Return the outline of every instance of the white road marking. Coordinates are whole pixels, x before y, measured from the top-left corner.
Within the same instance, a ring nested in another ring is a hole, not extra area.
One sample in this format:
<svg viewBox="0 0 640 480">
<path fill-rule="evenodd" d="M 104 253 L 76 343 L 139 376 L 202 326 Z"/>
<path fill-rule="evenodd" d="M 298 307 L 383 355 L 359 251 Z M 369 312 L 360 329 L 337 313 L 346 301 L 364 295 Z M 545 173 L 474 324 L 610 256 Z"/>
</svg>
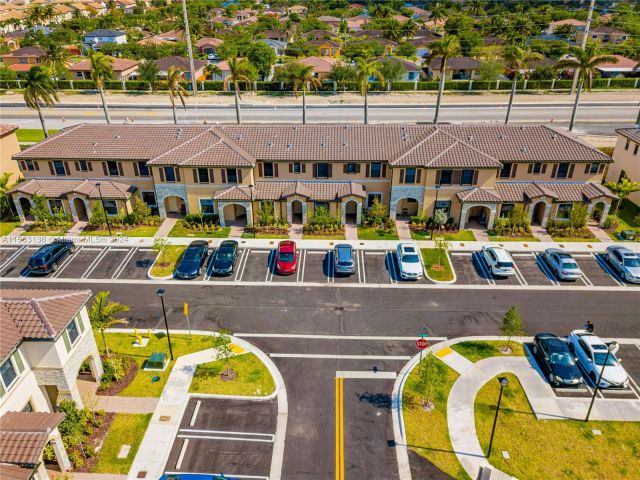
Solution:
<svg viewBox="0 0 640 480">
<path fill-rule="evenodd" d="M 408 360 L 412 358 L 409 356 L 396 356 L 388 355 L 390 356 L 380 355 L 346 355 L 326 354 L 290 353 L 292 354 L 284 353 L 269 353 L 268 355 L 273 358 L 291 358 L 314 359 L 343 359 L 366 360 Z"/>
<path fill-rule="evenodd" d="M 201 401 L 199 400 L 198 400 L 194 409 L 190 422 L 190 426 L 193 426 L 195 423 L 201 405 Z"/>
<path fill-rule="evenodd" d="M 139 248 L 139 251 L 144 252 L 152 252 L 155 250 L 148 248 Z"/>
<path fill-rule="evenodd" d="M 327 281 L 329 283 L 335 283 L 334 261 L 333 257 L 333 253 L 332 251 L 328 251 L 326 252 L 327 264 L 327 274 L 328 272 Z"/>
<path fill-rule="evenodd" d="M 592 253 L 593 258 L 597 261 L 601 268 L 605 270 L 619 286 L 627 287 L 626 283 L 620 281 L 617 274 L 607 262 L 605 259 Z"/>
<path fill-rule="evenodd" d="M 110 247 L 111 251 L 128 251 L 128 249 L 126 248 L 120 248 Z"/>
<path fill-rule="evenodd" d="M 27 249 L 27 246 L 24 246 L 20 248 L 7 259 L 0 267 L 0 271 L 2 270 L 14 260 L 23 252 Z"/>
<path fill-rule="evenodd" d="M 516 262 L 513 262 L 514 267 L 516 274 L 515 276 L 521 285 L 528 285 L 528 283 L 521 272 Z"/>
<path fill-rule="evenodd" d="M 129 252 L 125 257 L 114 273 L 111 278 L 115 279 L 119 278 L 130 259 L 134 256 L 137 251 L 137 247 L 132 247 L 134 248 L 129 249 Z"/>
<path fill-rule="evenodd" d="M 316 339 L 320 340 L 324 339 L 329 340 L 367 340 L 390 341 L 410 341 L 415 342 L 418 338 L 415 336 L 384 336 L 350 335 L 333 335 L 311 334 L 292 334 L 258 333 L 234 333 L 234 336 L 241 338 L 269 338 Z M 448 337 L 430 337 L 426 337 L 431 341 L 443 341 L 448 339 Z"/>
<path fill-rule="evenodd" d="M 60 275 L 75 258 L 80 252 L 83 248 L 81 245 L 73 254 L 67 256 L 62 266 L 58 268 L 58 270 L 50 277 L 54 278 L 59 277 Z"/>
<path fill-rule="evenodd" d="M 87 268 L 83 274 L 82 274 L 81 278 L 84 279 L 88 278 L 89 276 L 104 257 L 110 249 L 112 247 L 107 247 L 101 250 L 101 252 Z"/>
<path fill-rule="evenodd" d="M 580 279 L 586 286 L 591 286 L 595 285 L 593 283 L 587 276 L 583 271 Z"/>
<path fill-rule="evenodd" d="M 306 256 L 307 250 L 300 250 L 298 256 L 298 265 L 296 271 L 296 282 L 302 282 L 304 277 L 304 268 L 306 264 Z"/>
<path fill-rule="evenodd" d="M 396 267 L 396 254 L 392 251 L 388 251 L 385 259 L 388 267 L 388 273 L 390 277 L 391 284 L 397 284 L 398 282 L 396 275 L 397 270 Z"/>
<path fill-rule="evenodd" d="M 0 250 L 14 250 L 20 248 L 18 247 L 4 246 L 0 246 Z"/>
<path fill-rule="evenodd" d="M 559 286 L 560 284 L 542 256 L 537 253 L 533 253 L 534 257 L 536 258 L 536 262 L 547 278 L 553 286 Z"/>
<path fill-rule="evenodd" d="M 390 372 L 380 371 L 376 372 L 370 371 L 336 371 L 336 378 L 361 379 L 397 379 L 397 372 Z"/>
<path fill-rule="evenodd" d="M 265 476 L 240 475 L 236 474 L 229 474 L 228 472 L 223 475 L 228 478 L 238 479 L 259 480 L 269 480 L 269 477 Z M 209 472 L 205 473 L 201 472 L 182 472 L 166 471 L 165 474 L 168 475 L 194 475 L 203 476 L 210 475 L 214 477 L 216 476 L 220 477 L 221 472 L 217 473 Z"/>
<path fill-rule="evenodd" d="M 240 438 L 232 437 L 219 436 L 207 435 L 188 435 L 178 434 L 176 438 L 201 439 L 214 440 L 237 441 L 255 442 L 266 443 L 273 443 L 273 439 L 269 440 L 269 439 Z"/>
<path fill-rule="evenodd" d="M 183 442 L 179 456 L 176 463 L 175 468 L 179 470 L 181 467 L 186 451 L 187 447 L 189 443 L 189 439 L 187 437 Z"/>
<path fill-rule="evenodd" d="M 473 255 L 473 253 L 461 252 L 450 252 L 450 255 L 455 256 L 465 256 L 472 257 Z"/>
<path fill-rule="evenodd" d="M 271 258 L 268 258 L 268 267 L 265 279 L 265 282 L 269 282 L 272 281 L 273 277 L 273 272 L 275 268 L 276 258 L 277 253 L 275 250 L 268 253 L 271 255 Z"/>
<path fill-rule="evenodd" d="M 192 433 L 213 434 L 225 435 L 234 436 L 251 436 L 264 437 L 273 440 L 274 438 L 274 434 L 260 433 L 255 432 L 237 431 L 210 430 L 204 429 L 180 429 L 180 432 Z"/>
<path fill-rule="evenodd" d="M 492 285 L 496 284 L 494 280 L 490 270 L 483 257 L 480 253 L 476 253 L 474 258 L 482 271 L 484 278 L 488 284 Z"/>
<path fill-rule="evenodd" d="M 367 252 L 363 252 L 367 255 L 386 255 L 387 252 L 385 251 L 365 251 Z"/>
<path fill-rule="evenodd" d="M 244 262 L 243 264 L 241 259 L 241 267 L 238 272 L 239 272 L 237 276 L 236 277 L 236 281 L 242 281 L 243 276 L 246 269 L 246 266 L 252 250 L 249 248 L 243 249 L 246 253 L 244 257 Z"/>
</svg>

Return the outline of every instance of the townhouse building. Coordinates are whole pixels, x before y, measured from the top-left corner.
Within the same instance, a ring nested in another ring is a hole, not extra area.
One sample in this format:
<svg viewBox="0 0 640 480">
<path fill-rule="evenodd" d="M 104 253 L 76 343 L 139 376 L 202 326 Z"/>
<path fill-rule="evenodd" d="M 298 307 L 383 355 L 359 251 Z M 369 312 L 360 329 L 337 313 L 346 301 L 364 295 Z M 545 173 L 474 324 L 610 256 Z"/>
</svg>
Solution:
<svg viewBox="0 0 640 480">
<path fill-rule="evenodd" d="M 613 154 L 614 162 L 609 169 L 607 175 L 607 181 L 618 182 L 622 177 L 626 177 L 635 182 L 640 182 L 640 128 L 623 128 L 615 130 L 618 135 Z M 640 205 L 640 192 L 632 192 L 628 198 L 637 205 Z"/>
<path fill-rule="evenodd" d="M 575 204 L 585 203 L 590 214 L 596 206 L 605 219 L 614 195 L 601 184 L 606 165 L 613 159 L 573 136 L 544 125 L 508 125 L 486 124 L 448 125 L 193 125 L 107 125 L 86 124 L 70 127 L 14 156 L 27 180 L 10 190 L 22 218 L 28 215 L 34 193 L 47 197 L 51 208 L 62 208 L 76 220 L 88 216 L 102 193 L 109 214 L 131 210 L 133 201 L 144 201 L 162 216 L 201 212 L 219 214 L 221 223 L 255 221 L 260 201 L 273 202 L 276 217 L 292 222 L 307 222 L 317 207 L 325 207 L 340 220 L 358 222 L 376 198 L 389 207 L 391 215 L 433 215 L 436 209 L 442 209 L 462 228 L 471 221 L 490 227 L 497 217 L 506 216 L 515 205 L 523 205 L 531 219 L 544 227 L 549 219 L 566 218 Z"/>
</svg>

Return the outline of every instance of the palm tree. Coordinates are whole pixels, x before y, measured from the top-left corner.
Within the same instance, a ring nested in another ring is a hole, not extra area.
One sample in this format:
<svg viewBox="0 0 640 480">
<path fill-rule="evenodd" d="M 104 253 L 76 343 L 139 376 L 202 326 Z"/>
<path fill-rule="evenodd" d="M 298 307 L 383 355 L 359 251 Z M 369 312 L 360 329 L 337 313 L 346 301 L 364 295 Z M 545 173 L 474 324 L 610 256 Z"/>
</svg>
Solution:
<svg viewBox="0 0 640 480">
<path fill-rule="evenodd" d="M 485 13 L 484 11 L 484 7 L 485 3 L 483 0 L 471 0 L 468 8 L 467 11 L 470 15 L 476 17 L 481 15 Z"/>
<path fill-rule="evenodd" d="M 184 97 L 186 94 L 186 89 L 181 85 L 182 75 L 183 71 L 175 66 L 170 66 L 167 72 L 167 76 L 168 92 L 172 105 L 174 124 L 178 124 L 175 101 L 176 95 L 180 100 L 184 108 L 186 111 L 186 105 Z"/>
<path fill-rule="evenodd" d="M 12 187 L 9 183 L 10 177 L 14 174 L 10 172 L 5 172 L 0 175 L 0 216 L 3 212 L 3 203 L 7 205 L 10 215 L 14 217 L 14 213 L 11 204 L 10 195 L 9 197 L 8 192 Z"/>
<path fill-rule="evenodd" d="M 156 62 L 150 59 L 146 59 L 140 63 L 137 71 L 139 80 L 143 81 L 148 82 L 150 86 L 153 92 L 153 84 L 156 80 L 158 76 L 159 71 Z"/>
<path fill-rule="evenodd" d="M 505 50 L 504 59 L 510 66 L 513 71 L 513 76 L 512 87 L 507 111 L 505 119 L 505 124 L 508 124 L 513 103 L 516 91 L 519 72 L 527 68 L 530 61 L 543 59 L 545 57 L 541 54 L 537 53 L 526 47 L 522 47 L 517 45 L 511 45 Z"/>
<path fill-rule="evenodd" d="M 245 60 L 241 60 L 237 58 L 232 58 L 228 60 L 229 70 L 229 75 L 224 80 L 223 86 L 225 90 L 228 90 L 230 84 L 232 84 L 235 92 L 235 103 L 237 123 L 241 124 L 240 109 L 240 85 L 239 87 L 240 82 L 244 82 L 248 90 L 251 88 L 250 67 L 249 63 Z"/>
<path fill-rule="evenodd" d="M 448 15 L 448 11 L 446 7 L 437 1 L 431 8 L 431 14 L 429 20 L 434 22 L 433 31 L 437 31 L 437 25 L 438 21 L 441 21 L 446 19 Z"/>
<path fill-rule="evenodd" d="M 440 78 L 435 115 L 434 118 L 434 125 L 438 123 L 441 101 L 445 83 L 446 71 L 446 63 L 449 58 L 460 54 L 461 47 L 457 36 L 453 35 L 448 35 L 439 40 L 433 42 L 429 45 L 430 49 L 430 54 L 427 60 L 427 64 L 430 64 L 436 57 L 440 57 L 441 61 L 440 70 Z"/>
<path fill-rule="evenodd" d="M 313 67 L 305 65 L 299 64 L 292 70 L 293 90 L 294 95 L 297 99 L 297 93 L 300 88 L 302 92 L 303 107 L 302 109 L 303 117 L 302 115 L 303 124 L 306 124 L 306 91 L 308 87 L 313 88 L 316 90 L 321 86 L 320 80 L 316 77 L 314 77 Z"/>
<path fill-rule="evenodd" d="M 204 69 L 204 73 L 206 78 L 210 78 L 214 75 L 216 75 L 220 76 L 222 73 L 221 69 L 215 64 L 207 64 Z"/>
<path fill-rule="evenodd" d="M 368 125 L 368 100 L 369 78 L 376 77 L 379 82 L 385 82 L 384 77 L 380 71 L 380 63 L 374 60 L 373 61 L 359 57 L 356 60 L 355 68 L 357 81 L 361 95 L 364 95 L 364 123 Z"/>
<path fill-rule="evenodd" d="M 90 75 L 91 79 L 99 90 L 107 123 L 111 123 L 108 107 L 104 95 L 104 81 L 114 79 L 113 64 L 113 59 L 104 55 L 103 53 L 89 50 L 88 55 L 90 62 Z"/>
<path fill-rule="evenodd" d="M 45 137 L 49 137 L 44 118 L 41 109 L 41 104 L 47 107 L 52 107 L 58 100 L 58 98 L 54 83 L 51 79 L 50 73 L 46 67 L 38 66 L 34 66 L 28 71 L 24 85 L 24 99 L 27 106 L 31 109 L 37 110 Z"/>
<path fill-rule="evenodd" d="M 391 40 L 395 42 L 399 42 L 403 36 L 403 27 L 401 23 L 393 18 L 389 18 L 384 20 L 383 29 L 382 27 L 384 38 Z"/>
<path fill-rule="evenodd" d="M 56 77 L 60 77 L 61 72 L 66 71 L 67 66 L 67 62 L 69 58 L 69 51 L 57 44 L 52 42 L 48 46 L 42 62 Z"/>
<path fill-rule="evenodd" d="M 105 334 L 105 330 L 119 324 L 128 324 L 127 320 L 114 318 L 114 315 L 129 311 L 129 306 L 117 302 L 113 302 L 109 299 L 110 291 L 99 291 L 96 295 L 93 303 L 89 312 L 89 317 L 91 325 L 96 328 L 101 332 L 107 358 L 110 356 Z"/>
<path fill-rule="evenodd" d="M 604 63 L 618 63 L 618 58 L 612 55 L 603 53 L 601 46 L 598 42 L 592 42 L 588 41 L 583 49 L 576 46 L 570 48 L 569 51 L 572 57 L 561 60 L 557 62 L 554 68 L 558 70 L 572 69 L 578 71 L 579 82 L 569 127 L 569 131 L 572 131 L 574 125 L 583 86 L 586 86 L 587 90 L 591 90 L 593 78 L 597 71 L 597 67 Z"/>
</svg>

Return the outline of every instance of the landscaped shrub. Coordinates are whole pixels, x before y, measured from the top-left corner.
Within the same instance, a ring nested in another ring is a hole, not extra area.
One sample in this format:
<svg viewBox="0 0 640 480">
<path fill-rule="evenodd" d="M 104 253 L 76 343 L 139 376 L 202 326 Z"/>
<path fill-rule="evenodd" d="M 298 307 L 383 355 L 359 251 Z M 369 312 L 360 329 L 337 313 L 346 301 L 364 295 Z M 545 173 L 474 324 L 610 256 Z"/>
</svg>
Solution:
<svg viewBox="0 0 640 480">
<path fill-rule="evenodd" d="M 530 221 L 522 206 L 516 205 L 509 213 L 508 217 L 504 218 L 500 218 L 495 221 L 493 227 L 489 230 L 489 234 L 493 236 L 503 236 L 516 237 L 528 235 L 531 231 L 530 225 Z"/>
<path fill-rule="evenodd" d="M 65 231 L 69 229 L 73 224 L 70 216 L 65 213 L 62 209 L 58 208 L 54 209 L 54 213 L 52 215 L 48 207 L 44 196 L 32 195 L 33 205 L 31 209 L 31 214 L 34 216 L 35 220 L 30 230 L 33 231 L 45 231 L 54 230 Z"/>
<path fill-rule="evenodd" d="M 158 215 L 152 214 L 150 207 L 141 201 L 134 199 L 131 213 L 126 213 L 122 208 L 117 215 L 108 216 L 110 224 L 123 230 L 132 229 L 139 226 L 155 226 L 160 225 L 162 221 Z M 101 202 L 97 202 L 93 207 L 91 216 L 89 219 L 87 230 L 94 230 L 106 227 L 106 216 Z"/>
<path fill-rule="evenodd" d="M 204 228 L 208 229 L 219 226 L 219 216 L 216 214 L 211 214 L 191 213 L 184 216 L 183 220 L 184 226 L 189 229 L 200 230 Z"/>
<path fill-rule="evenodd" d="M 618 228 L 619 224 L 619 220 L 616 216 L 612 215 L 608 215 L 604 223 L 604 229 L 615 231 Z"/>
<path fill-rule="evenodd" d="M 332 217 L 327 208 L 323 207 L 319 207 L 314 210 L 314 214 L 309 222 L 303 228 L 303 233 L 308 234 L 321 235 L 325 235 L 329 236 L 344 233 L 344 227 L 339 219 Z"/>
<path fill-rule="evenodd" d="M 123 379 L 128 372 L 130 363 L 124 358 L 116 355 L 109 357 L 102 358 L 103 372 L 101 380 L 100 389 L 103 390 L 109 388 L 113 382 L 117 382 Z"/>
</svg>

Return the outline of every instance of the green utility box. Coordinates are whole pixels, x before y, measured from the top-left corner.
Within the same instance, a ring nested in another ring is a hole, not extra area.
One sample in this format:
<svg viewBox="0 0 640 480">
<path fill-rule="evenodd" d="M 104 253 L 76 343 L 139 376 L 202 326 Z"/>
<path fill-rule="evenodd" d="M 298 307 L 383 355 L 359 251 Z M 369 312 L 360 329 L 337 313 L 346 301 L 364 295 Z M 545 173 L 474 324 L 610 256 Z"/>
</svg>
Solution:
<svg viewBox="0 0 640 480">
<path fill-rule="evenodd" d="M 622 240 L 626 240 L 635 241 L 637 238 L 637 232 L 633 230 L 625 230 L 619 233 L 619 235 Z"/>
<path fill-rule="evenodd" d="M 147 359 L 145 370 L 154 370 L 163 371 L 166 367 L 168 363 L 166 353 L 162 352 L 155 352 Z"/>
</svg>

